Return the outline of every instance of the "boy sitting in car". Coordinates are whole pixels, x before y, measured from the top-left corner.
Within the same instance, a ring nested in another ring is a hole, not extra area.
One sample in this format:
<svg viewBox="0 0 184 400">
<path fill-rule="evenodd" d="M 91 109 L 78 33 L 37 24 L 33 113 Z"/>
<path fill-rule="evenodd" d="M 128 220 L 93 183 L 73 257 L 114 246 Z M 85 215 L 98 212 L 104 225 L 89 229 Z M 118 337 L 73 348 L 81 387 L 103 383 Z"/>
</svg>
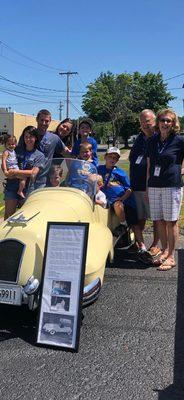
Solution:
<svg viewBox="0 0 184 400">
<path fill-rule="evenodd" d="M 98 172 L 103 178 L 103 186 L 101 190 L 104 192 L 107 198 L 109 205 L 113 207 L 115 213 L 119 220 L 120 224 L 118 228 L 120 234 L 124 232 L 126 225 L 131 226 L 135 226 L 137 223 L 137 217 L 136 208 L 130 185 L 129 179 L 125 171 L 117 167 L 116 164 L 119 160 L 120 156 L 120 150 L 116 147 L 110 147 L 107 151 L 105 155 L 105 165 L 98 166 Z"/>
</svg>

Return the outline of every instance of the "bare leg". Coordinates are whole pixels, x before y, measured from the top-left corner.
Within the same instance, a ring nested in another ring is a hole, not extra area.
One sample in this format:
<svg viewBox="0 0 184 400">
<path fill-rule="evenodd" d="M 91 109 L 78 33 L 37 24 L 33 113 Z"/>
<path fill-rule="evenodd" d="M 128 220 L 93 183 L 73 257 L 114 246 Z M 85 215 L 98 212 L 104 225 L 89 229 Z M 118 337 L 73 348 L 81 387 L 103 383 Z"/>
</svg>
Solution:
<svg viewBox="0 0 184 400">
<path fill-rule="evenodd" d="M 17 205 L 18 201 L 16 199 L 13 199 L 9 200 L 5 200 L 5 207 L 4 220 L 5 220 L 11 216 L 16 210 Z"/>
<path fill-rule="evenodd" d="M 25 198 L 25 196 L 23 192 L 24 188 L 25 188 L 26 180 L 22 180 L 24 179 L 20 180 L 19 184 L 19 188 L 17 193 L 23 198 Z"/>
<path fill-rule="evenodd" d="M 167 261 L 174 261 L 175 249 L 178 238 L 178 221 L 167 221 L 166 223 L 167 227 L 168 237 L 168 244 L 169 250 L 168 254 Z"/>
<path fill-rule="evenodd" d="M 158 245 L 159 237 L 158 233 L 158 229 L 157 224 L 158 226 L 158 221 L 153 221 L 153 242 L 151 246 L 149 247 L 156 247 Z"/>
<path fill-rule="evenodd" d="M 146 250 L 146 248 L 144 242 L 143 233 L 145 226 L 145 224 L 146 220 L 140 220 L 139 219 L 138 224 L 137 224 L 132 227 L 132 229 L 135 235 L 135 240 L 138 245 L 139 248 L 145 250 Z"/>
<path fill-rule="evenodd" d="M 125 221 L 125 214 L 123 204 L 121 201 L 116 201 L 113 206 L 114 206 L 114 210 L 116 215 L 118 218 L 120 222 L 120 223 L 124 223 Z"/>
<path fill-rule="evenodd" d="M 158 220 L 157 223 L 157 229 L 158 235 L 160 239 L 162 247 L 162 253 L 160 257 L 160 259 L 164 258 L 168 256 L 168 246 L 167 235 L 166 222 L 163 220 Z"/>
<path fill-rule="evenodd" d="M 135 240 L 138 245 L 139 248 L 142 249 L 146 250 L 146 248 L 144 242 L 142 231 L 140 228 L 140 227 L 137 223 L 137 225 L 132 226 L 132 231 L 133 231 L 135 236 Z"/>
</svg>

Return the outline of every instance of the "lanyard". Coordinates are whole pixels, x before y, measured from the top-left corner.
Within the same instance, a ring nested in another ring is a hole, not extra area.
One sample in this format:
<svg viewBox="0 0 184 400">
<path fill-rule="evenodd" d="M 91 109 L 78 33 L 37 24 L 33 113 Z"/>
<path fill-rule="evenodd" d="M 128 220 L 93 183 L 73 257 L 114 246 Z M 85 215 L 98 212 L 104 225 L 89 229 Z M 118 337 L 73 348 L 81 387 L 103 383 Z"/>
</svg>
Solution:
<svg viewBox="0 0 184 400">
<path fill-rule="evenodd" d="M 108 175 L 104 180 L 104 187 L 107 187 L 111 177 L 112 173 L 114 169 L 115 168 L 112 168 L 109 173 Z"/>
<path fill-rule="evenodd" d="M 172 140 L 173 139 L 173 135 L 170 136 L 162 142 L 161 143 L 160 137 L 158 138 L 157 145 L 158 154 L 162 154 L 163 152 Z"/>
<path fill-rule="evenodd" d="M 158 154 L 162 154 L 162 153 L 168 144 L 168 139 L 164 140 L 163 142 L 159 141 L 157 142 L 157 146 Z"/>
</svg>

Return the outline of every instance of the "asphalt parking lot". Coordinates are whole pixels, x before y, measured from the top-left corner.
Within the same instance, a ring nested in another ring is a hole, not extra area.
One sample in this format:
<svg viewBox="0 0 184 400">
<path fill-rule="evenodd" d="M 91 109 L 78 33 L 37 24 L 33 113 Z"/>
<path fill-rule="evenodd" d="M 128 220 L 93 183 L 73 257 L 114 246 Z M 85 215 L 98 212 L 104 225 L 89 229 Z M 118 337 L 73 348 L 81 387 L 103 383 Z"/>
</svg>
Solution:
<svg viewBox="0 0 184 400">
<path fill-rule="evenodd" d="M 177 267 L 170 271 L 164 272 L 157 271 L 154 267 L 142 269 L 135 263 L 131 265 L 123 261 L 123 255 L 120 251 L 116 257 L 113 267 L 107 268 L 102 292 L 97 302 L 83 310 L 83 318 L 80 337 L 80 344 L 78 353 L 73 353 L 55 348 L 40 347 L 36 345 L 37 321 L 36 316 L 21 308 L 1 306 L 0 333 L 0 351 L 1 357 L 0 380 L 0 394 L 2 399 L 11 400 L 59 400 L 63 399 L 72 400 L 184 400 L 184 251 L 184 236 L 181 235 L 177 251 Z M 151 240 L 151 233 L 147 233 L 146 238 L 148 244 Z"/>
<path fill-rule="evenodd" d="M 27 312 L 21 309 L 1 306 L 0 333 L 1 358 L 0 381 L 0 391 L 1 397 L 6 399 L 45 400 L 59 399 L 76 400 L 92 399 L 99 400 L 156 400 L 184 400 L 184 294 L 183 249 L 178 249 L 178 267 L 166 273 L 158 271 L 153 267 L 146 269 L 139 269 L 136 264 L 131 267 L 124 262 L 120 253 L 113 268 L 107 268 L 102 292 L 97 302 L 82 311 L 84 316 L 81 328 L 80 343 L 78 354 L 51 348 L 39 347 L 35 344 L 36 330 L 36 319 Z M 183 238 L 178 246 L 183 248 Z"/>
</svg>

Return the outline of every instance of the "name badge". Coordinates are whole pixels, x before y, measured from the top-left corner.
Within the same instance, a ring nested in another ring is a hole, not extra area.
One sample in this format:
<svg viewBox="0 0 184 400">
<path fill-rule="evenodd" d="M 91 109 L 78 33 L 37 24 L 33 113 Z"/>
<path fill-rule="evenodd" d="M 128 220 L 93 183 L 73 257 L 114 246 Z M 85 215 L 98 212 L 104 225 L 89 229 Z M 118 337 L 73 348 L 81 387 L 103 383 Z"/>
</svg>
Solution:
<svg viewBox="0 0 184 400">
<path fill-rule="evenodd" d="M 138 157 L 136 161 L 135 164 L 140 164 L 143 158 L 143 155 L 141 155 L 139 156 Z"/>
<path fill-rule="evenodd" d="M 155 166 L 154 175 L 155 177 L 159 177 L 160 175 L 161 167 L 159 166 Z"/>
</svg>

